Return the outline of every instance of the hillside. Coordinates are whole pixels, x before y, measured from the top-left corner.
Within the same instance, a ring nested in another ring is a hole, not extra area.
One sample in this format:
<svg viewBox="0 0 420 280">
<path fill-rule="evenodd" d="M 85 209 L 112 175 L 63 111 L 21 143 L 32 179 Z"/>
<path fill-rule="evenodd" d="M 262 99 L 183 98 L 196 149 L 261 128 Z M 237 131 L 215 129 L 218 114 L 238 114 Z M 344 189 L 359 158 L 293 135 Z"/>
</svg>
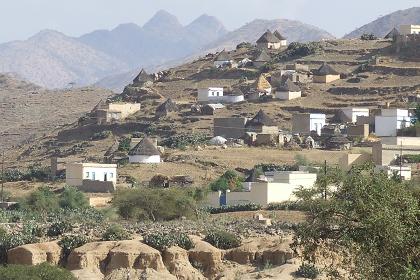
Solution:
<svg viewBox="0 0 420 280">
<path fill-rule="evenodd" d="M 381 38 L 394 28 L 404 24 L 420 24 L 420 7 L 416 7 L 408 9 L 397 11 L 382 17 L 357 29 L 344 36 L 344 38 L 359 38 L 363 33 L 373 34 Z"/>
<path fill-rule="evenodd" d="M 100 100 L 108 96 L 112 93 L 106 90 L 90 88 L 85 88 L 69 90 L 45 90 L 33 84 L 19 80 L 15 76 L 0 74 L 0 114 L 2 118 L 0 129 L 0 149 L 15 147 L 21 144 L 27 143 L 39 137 L 44 137 L 52 132 L 76 121 L 83 114 L 91 110 Z"/>
</svg>

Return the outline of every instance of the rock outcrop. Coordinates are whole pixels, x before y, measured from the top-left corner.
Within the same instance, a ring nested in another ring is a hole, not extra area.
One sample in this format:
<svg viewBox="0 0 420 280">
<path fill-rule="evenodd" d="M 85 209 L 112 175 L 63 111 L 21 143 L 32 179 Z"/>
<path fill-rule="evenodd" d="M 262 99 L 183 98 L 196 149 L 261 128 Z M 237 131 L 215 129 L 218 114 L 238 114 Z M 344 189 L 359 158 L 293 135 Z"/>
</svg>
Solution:
<svg viewBox="0 0 420 280">
<path fill-rule="evenodd" d="M 8 251 L 7 254 L 7 258 L 8 264 L 36 265 L 46 262 L 56 265 L 59 264 L 62 252 L 61 247 L 55 242 L 46 242 L 48 243 L 29 244 L 17 247 Z"/>
<path fill-rule="evenodd" d="M 219 249 L 204 241 L 199 238 L 194 236 L 192 239 L 195 245 L 195 247 L 188 252 L 190 260 L 194 266 L 198 266 L 202 269 L 204 274 L 207 278 L 214 279 L 217 275 L 223 271 L 223 266 L 222 259 L 224 255 L 224 251 Z"/>
<path fill-rule="evenodd" d="M 163 253 L 163 261 L 165 265 L 171 274 L 176 276 L 178 280 L 204 280 L 206 279 L 198 270 L 193 267 L 189 261 L 188 256 L 188 251 L 185 250 L 179 247 L 175 246 L 167 249 Z"/>
</svg>

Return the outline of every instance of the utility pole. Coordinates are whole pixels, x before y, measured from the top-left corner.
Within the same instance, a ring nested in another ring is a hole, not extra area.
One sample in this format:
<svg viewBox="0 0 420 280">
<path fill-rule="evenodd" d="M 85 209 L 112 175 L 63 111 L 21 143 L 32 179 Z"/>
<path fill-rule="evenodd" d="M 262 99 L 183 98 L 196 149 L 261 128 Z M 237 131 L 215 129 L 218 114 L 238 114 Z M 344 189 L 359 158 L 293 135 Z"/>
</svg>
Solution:
<svg viewBox="0 0 420 280">
<path fill-rule="evenodd" d="M 1 202 L 4 202 L 4 180 L 5 182 L 4 173 L 5 156 L 4 150 L 2 153 L 2 160 L 1 177 Z"/>
<path fill-rule="evenodd" d="M 327 190 L 328 186 L 327 177 L 327 160 L 325 160 L 324 165 L 324 200 L 327 200 Z"/>
<path fill-rule="evenodd" d="M 401 140 L 400 149 L 400 159 L 399 163 L 400 167 L 400 180 L 402 183 L 402 170 L 403 154 L 403 143 Z"/>
</svg>

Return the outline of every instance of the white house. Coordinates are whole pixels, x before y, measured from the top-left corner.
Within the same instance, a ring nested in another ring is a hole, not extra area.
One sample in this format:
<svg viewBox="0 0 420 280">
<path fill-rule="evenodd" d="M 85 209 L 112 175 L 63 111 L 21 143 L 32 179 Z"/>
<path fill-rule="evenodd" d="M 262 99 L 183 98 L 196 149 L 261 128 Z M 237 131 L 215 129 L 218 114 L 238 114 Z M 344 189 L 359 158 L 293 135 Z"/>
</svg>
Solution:
<svg viewBox="0 0 420 280">
<path fill-rule="evenodd" d="M 341 120 L 345 122 L 357 123 L 356 122 L 358 117 L 360 116 L 369 117 L 369 109 L 367 108 L 363 108 L 347 107 L 349 108 L 345 108 L 341 109 Z"/>
<path fill-rule="evenodd" d="M 408 110 L 402 109 L 381 109 L 381 116 L 375 116 L 375 132 L 376 136 L 382 137 L 397 136 L 397 130 L 411 126 L 411 118 L 409 114 Z"/>
<path fill-rule="evenodd" d="M 402 35 L 419 34 L 420 34 L 420 25 L 401 25 L 399 29 L 399 30 Z"/>
<path fill-rule="evenodd" d="M 224 50 L 218 54 L 214 60 L 214 67 L 219 68 L 225 67 L 233 64 L 234 61 L 233 60 L 231 56 Z"/>
<path fill-rule="evenodd" d="M 299 86 L 298 86 L 289 79 L 287 78 L 285 82 L 279 85 L 276 89 L 275 94 L 275 98 L 282 100 L 290 100 L 298 98 L 302 97 L 301 96 L 301 90 Z"/>
<path fill-rule="evenodd" d="M 115 185 L 117 181 L 117 164 L 110 164 L 88 163 L 68 163 L 66 166 L 66 184 L 70 186 L 74 186 L 78 187 L 83 186 L 83 180 L 97 181 L 108 182 L 113 182 Z"/>
<path fill-rule="evenodd" d="M 132 149 L 129 152 L 129 162 L 132 163 L 160 163 L 161 161 L 160 153 L 158 149 L 157 148 L 157 143 L 146 137 L 145 137 Z"/>
<path fill-rule="evenodd" d="M 401 176 L 402 180 L 407 180 L 407 181 L 411 180 L 412 173 L 411 168 L 410 166 L 376 166 L 374 171 L 379 173 L 380 172 L 386 172 L 384 173 L 388 175 L 388 177 L 397 176 Z"/>
<path fill-rule="evenodd" d="M 316 114 L 304 113 L 302 114 L 294 114 L 292 117 L 292 129 L 293 133 L 297 133 L 306 135 L 311 133 L 313 131 L 317 133 L 319 135 L 321 135 L 321 130 L 326 124 L 326 115 L 324 114 Z"/>
<path fill-rule="evenodd" d="M 277 39 L 279 39 L 281 47 L 282 46 L 287 46 L 287 40 L 277 29 L 273 34 Z"/>
<path fill-rule="evenodd" d="M 314 186 L 317 179 L 317 175 L 316 173 L 312 173 L 300 171 L 270 171 L 264 173 L 266 177 L 268 182 L 279 183 L 283 183 L 290 184 L 296 186 L 300 186 L 308 188 Z"/>
<path fill-rule="evenodd" d="M 224 91 L 223 87 L 200 87 L 202 88 L 198 88 L 198 92 L 197 99 L 198 102 L 216 102 L 220 100 L 220 97 L 223 97 L 224 93 Z"/>
</svg>

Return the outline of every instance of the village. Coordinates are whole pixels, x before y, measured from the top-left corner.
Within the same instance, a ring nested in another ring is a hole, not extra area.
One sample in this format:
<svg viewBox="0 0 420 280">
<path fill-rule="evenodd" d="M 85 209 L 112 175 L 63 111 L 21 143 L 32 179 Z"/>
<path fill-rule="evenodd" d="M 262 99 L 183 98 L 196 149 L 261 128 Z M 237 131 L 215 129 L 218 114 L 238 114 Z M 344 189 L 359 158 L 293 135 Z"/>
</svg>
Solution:
<svg viewBox="0 0 420 280">
<path fill-rule="evenodd" d="M 17 174 L 19 169 L 30 168 L 36 163 L 50 172 L 42 182 L 18 180 L 3 181 L 6 194 L 18 189 L 25 195 L 36 186 L 46 185 L 60 193 L 60 188 L 73 187 L 87 195 L 90 206 L 100 209 L 108 208 L 115 200 L 114 195 L 123 190 L 143 189 L 200 188 L 207 190 L 199 208 L 218 209 L 256 206 L 260 211 L 250 218 L 266 229 L 277 222 L 267 211 L 276 205 L 298 205 L 297 191 L 304 189 L 315 189 L 319 184 L 319 178 L 337 170 L 348 172 L 354 167 L 372 165 L 375 173 L 385 175 L 400 182 L 418 184 L 420 177 L 420 91 L 418 83 L 420 72 L 420 25 L 401 25 L 394 28 L 384 38 L 344 40 L 303 43 L 290 42 L 278 30 L 266 30 L 256 42 L 243 42 L 234 50 L 221 50 L 193 60 L 189 64 L 150 74 L 143 69 L 122 92 L 101 100 L 90 112 L 80 117 L 77 122 L 41 139 L 16 148 L 19 152 L 15 163 L 5 167 L 2 174 Z M 31 258 L 31 249 L 23 246 L 11 250 L 6 254 L 17 264 L 36 264 L 51 260 L 46 250 Z M 84 253 L 74 251 L 69 257 L 70 269 L 84 269 Z M 1 209 L 13 211 L 20 204 L 13 195 L 5 196 L 2 189 Z M 217 279 L 213 267 L 204 269 L 207 278 L 175 278 L 180 279 Z M 285 259 L 274 264 L 287 264 L 289 249 L 281 249 Z M 110 262 L 108 269 L 120 268 L 125 266 Z M 226 258 L 243 263 L 233 254 Z M 234 184 L 222 183 L 232 178 L 236 180 Z M 159 270 L 160 262 L 156 261 L 154 269 Z M 11 162 L 13 157 L 10 152 L 7 157 Z M 409 63 L 400 62 L 401 56 Z M 276 258 L 263 255 L 271 261 Z M 86 257 L 86 263 L 95 262 Z"/>
</svg>

